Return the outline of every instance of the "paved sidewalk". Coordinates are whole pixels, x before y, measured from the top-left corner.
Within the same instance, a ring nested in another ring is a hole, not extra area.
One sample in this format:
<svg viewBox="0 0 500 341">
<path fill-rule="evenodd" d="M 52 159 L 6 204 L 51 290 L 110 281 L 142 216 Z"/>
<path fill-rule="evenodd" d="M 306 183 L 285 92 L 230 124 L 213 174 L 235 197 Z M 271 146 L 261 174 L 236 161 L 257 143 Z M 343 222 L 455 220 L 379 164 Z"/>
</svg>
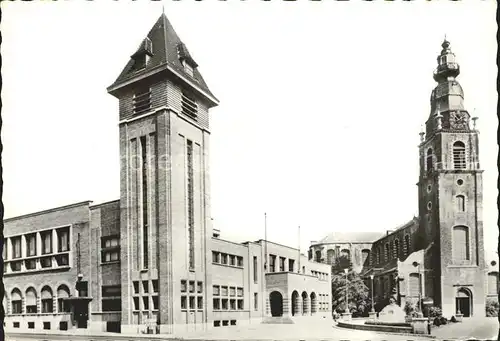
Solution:
<svg viewBox="0 0 500 341">
<path fill-rule="evenodd" d="M 438 327 L 433 327 L 431 334 L 437 337 L 435 339 L 449 340 L 456 339 L 463 340 L 469 338 L 475 338 L 481 340 L 497 340 L 499 328 L 497 317 L 479 318 L 473 318 L 464 318 L 462 323 L 450 323 L 446 325 Z"/>
</svg>

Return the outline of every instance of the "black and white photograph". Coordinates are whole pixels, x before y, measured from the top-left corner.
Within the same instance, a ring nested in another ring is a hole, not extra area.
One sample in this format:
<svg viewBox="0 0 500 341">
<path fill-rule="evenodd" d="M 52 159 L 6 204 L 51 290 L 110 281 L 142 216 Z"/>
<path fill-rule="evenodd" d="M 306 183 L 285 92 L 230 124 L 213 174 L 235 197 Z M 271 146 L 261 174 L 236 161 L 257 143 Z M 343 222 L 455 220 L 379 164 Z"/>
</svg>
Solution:
<svg viewBox="0 0 500 341">
<path fill-rule="evenodd" d="M 99 340 L 107 341 L 194 340 L 233 341 L 339 341 L 500 340 L 497 110 L 497 3 L 493 1 L 284 1 L 280 0 L 174 1 L 1 1 L 1 77 L 2 263 L 2 335 L 8 341 Z"/>
</svg>

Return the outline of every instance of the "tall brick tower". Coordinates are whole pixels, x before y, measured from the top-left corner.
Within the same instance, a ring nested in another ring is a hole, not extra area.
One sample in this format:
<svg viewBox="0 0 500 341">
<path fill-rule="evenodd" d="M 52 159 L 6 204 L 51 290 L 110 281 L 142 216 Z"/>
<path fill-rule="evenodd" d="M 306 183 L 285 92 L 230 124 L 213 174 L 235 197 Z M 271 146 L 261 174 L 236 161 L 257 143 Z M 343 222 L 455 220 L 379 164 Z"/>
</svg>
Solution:
<svg viewBox="0 0 500 341">
<path fill-rule="evenodd" d="M 445 317 L 461 313 L 465 316 L 485 316 L 485 269 L 483 238 L 482 207 L 482 171 L 479 164 L 478 143 L 478 132 L 475 126 L 475 118 L 471 118 L 464 106 L 464 92 L 456 78 L 460 74 L 460 69 L 450 48 L 450 43 L 445 40 L 442 44 L 442 50 L 438 58 L 438 66 L 434 73 L 434 80 L 438 83 L 431 96 L 431 112 L 426 124 L 426 133 L 421 132 L 420 157 L 419 200 L 420 230 L 419 247 L 426 249 L 423 275 L 426 295 L 433 298 L 436 305 L 441 305 Z"/>
<path fill-rule="evenodd" d="M 207 242 L 211 240 L 210 198 L 208 161 L 209 147 L 209 109 L 217 105 L 218 101 L 210 91 L 198 70 L 198 66 L 164 14 L 162 14 L 116 80 L 107 90 L 119 100 L 119 126 L 121 169 L 120 201 L 121 209 L 120 228 L 121 234 L 122 332 L 137 331 L 140 325 L 156 324 L 161 333 L 173 333 L 175 326 L 182 325 L 187 328 L 197 328 L 210 320 L 207 295 L 210 282 L 210 248 Z M 179 299 L 181 291 L 190 293 L 186 302 Z"/>
</svg>

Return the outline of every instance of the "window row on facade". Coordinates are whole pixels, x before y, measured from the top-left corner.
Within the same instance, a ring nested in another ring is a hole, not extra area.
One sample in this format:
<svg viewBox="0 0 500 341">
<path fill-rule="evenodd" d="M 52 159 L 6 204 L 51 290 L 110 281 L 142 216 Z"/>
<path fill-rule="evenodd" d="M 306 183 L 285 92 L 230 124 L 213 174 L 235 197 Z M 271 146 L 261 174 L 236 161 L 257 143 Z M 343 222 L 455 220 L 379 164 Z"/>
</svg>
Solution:
<svg viewBox="0 0 500 341">
<path fill-rule="evenodd" d="M 199 281 L 189 280 L 181 280 L 181 310 L 203 310 L 203 282 Z"/>
<path fill-rule="evenodd" d="M 288 259 L 285 257 L 278 256 L 273 254 L 269 254 L 269 271 L 272 272 L 294 272 L 295 260 L 293 259 Z M 276 263 L 279 262 L 279 264 Z"/>
<path fill-rule="evenodd" d="M 234 266 L 236 267 L 243 268 L 243 257 L 220 252 L 216 251 L 212 251 L 212 261 L 214 264 L 218 264 Z"/>
<path fill-rule="evenodd" d="M 243 297 L 244 293 L 242 287 L 227 286 L 213 285 L 213 310 L 244 310 L 244 301 Z"/>
<path fill-rule="evenodd" d="M 142 281 L 133 281 L 133 302 L 135 311 L 149 311 L 150 309 L 154 310 L 158 310 L 158 280 L 144 280 Z M 117 301 L 115 304 L 118 305 Z"/>
<path fill-rule="evenodd" d="M 69 288 L 65 285 L 60 285 L 55 292 L 55 296 L 51 286 L 44 286 L 39 293 L 34 287 L 28 287 L 24 293 L 19 288 L 14 288 L 11 292 L 9 298 L 8 296 L 3 300 L 7 303 L 5 309 L 7 315 L 26 314 L 65 313 L 69 312 L 69 305 L 67 300 L 70 296 Z"/>
<path fill-rule="evenodd" d="M 54 268 L 70 266 L 70 248 L 71 244 L 70 237 L 70 226 L 57 228 L 34 232 L 27 233 L 22 235 L 7 237 L 4 240 L 3 255 L 5 264 L 4 269 L 5 274 L 22 272 L 27 271 L 33 271 L 48 270 Z"/>
<path fill-rule="evenodd" d="M 402 250 L 401 249 L 400 240 L 396 238 L 396 239 L 386 242 L 382 249 L 382 245 L 376 246 L 373 259 L 373 264 L 382 264 L 389 261 L 394 258 L 398 259 L 401 255 L 404 257 L 408 256 L 411 252 L 411 239 L 409 234 L 406 234 L 403 241 Z"/>
<path fill-rule="evenodd" d="M 328 274 L 326 273 L 321 272 L 317 271 L 311 270 L 311 275 L 316 277 L 320 280 L 323 281 L 327 281 L 328 279 Z"/>
</svg>

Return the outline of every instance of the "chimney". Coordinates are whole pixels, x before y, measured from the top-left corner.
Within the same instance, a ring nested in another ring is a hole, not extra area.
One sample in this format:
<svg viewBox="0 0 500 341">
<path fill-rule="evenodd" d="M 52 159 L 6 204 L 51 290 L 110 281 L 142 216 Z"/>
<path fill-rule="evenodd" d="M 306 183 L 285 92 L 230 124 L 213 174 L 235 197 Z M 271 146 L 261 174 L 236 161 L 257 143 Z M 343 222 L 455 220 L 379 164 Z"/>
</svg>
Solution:
<svg viewBox="0 0 500 341">
<path fill-rule="evenodd" d="M 388 235 L 392 233 L 393 232 L 395 231 L 391 230 L 387 230 L 386 233 L 386 235 Z"/>
</svg>

